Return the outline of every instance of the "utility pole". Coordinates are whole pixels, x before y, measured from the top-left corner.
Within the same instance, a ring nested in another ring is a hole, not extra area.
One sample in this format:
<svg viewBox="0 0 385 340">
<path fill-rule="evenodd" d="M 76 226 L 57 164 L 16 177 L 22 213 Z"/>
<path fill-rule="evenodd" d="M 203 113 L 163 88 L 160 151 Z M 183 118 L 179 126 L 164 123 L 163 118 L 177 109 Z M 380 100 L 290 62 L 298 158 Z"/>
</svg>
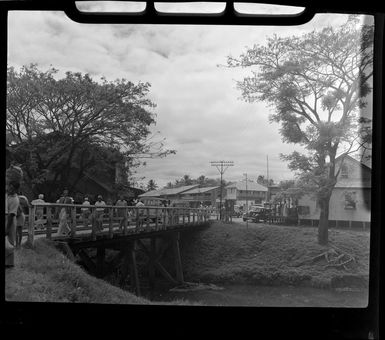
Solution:
<svg viewBox="0 0 385 340">
<path fill-rule="evenodd" d="M 220 212 L 220 220 L 222 220 L 222 192 L 223 182 L 222 184 L 223 179 L 223 175 L 229 166 L 233 166 L 234 165 L 233 161 L 211 161 L 211 166 L 215 166 L 219 172 L 221 176 L 220 179 L 220 208 L 219 206 Z"/>
<path fill-rule="evenodd" d="M 244 174 L 246 178 L 246 217 L 248 217 L 248 190 L 247 184 L 248 182 L 247 173 Z M 246 220 L 246 226 L 248 230 L 248 218 Z"/>
<path fill-rule="evenodd" d="M 267 158 L 267 186 L 266 199 L 266 203 L 269 202 L 269 172 L 268 159 L 268 155 L 266 156 Z"/>
</svg>

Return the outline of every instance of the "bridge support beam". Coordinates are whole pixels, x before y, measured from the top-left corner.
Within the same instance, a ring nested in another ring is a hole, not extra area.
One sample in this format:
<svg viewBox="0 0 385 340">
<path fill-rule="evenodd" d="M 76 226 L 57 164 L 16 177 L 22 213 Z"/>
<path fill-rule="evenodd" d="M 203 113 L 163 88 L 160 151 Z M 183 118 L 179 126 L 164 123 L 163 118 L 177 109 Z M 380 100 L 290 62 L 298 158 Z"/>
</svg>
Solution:
<svg viewBox="0 0 385 340">
<path fill-rule="evenodd" d="M 135 250 L 136 252 L 136 241 L 134 241 L 129 245 L 129 249 L 128 253 L 130 266 L 131 275 L 131 286 L 135 291 L 135 293 L 138 297 L 141 293 L 140 292 L 140 285 L 137 267 Z"/>
<path fill-rule="evenodd" d="M 179 284 L 183 284 L 184 283 L 183 270 L 180 252 L 179 242 L 180 234 L 178 231 L 174 236 L 173 234 L 172 243 L 174 255 L 175 267 L 176 275 L 176 279 Z"/>
<path fill-rule="evenodd" d="M 150 243 L 149 262 L 148 264 L 149 268 L 149 287 L 150 291 L 151 299 L 153 298 L 153 294 L 155 287 L 155 271 L 156 251 L 156 238 L 154 237 L 150 239 Z"/>
</svg>

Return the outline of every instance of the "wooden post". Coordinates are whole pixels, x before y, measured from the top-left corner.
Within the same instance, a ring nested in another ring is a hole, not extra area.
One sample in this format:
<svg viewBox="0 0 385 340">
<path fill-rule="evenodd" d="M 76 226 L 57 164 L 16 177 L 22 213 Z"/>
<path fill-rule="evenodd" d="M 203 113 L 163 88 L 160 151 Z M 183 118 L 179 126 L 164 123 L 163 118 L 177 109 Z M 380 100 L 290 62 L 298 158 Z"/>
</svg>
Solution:
<svg viewBox="0 0 385 340">
<path fill-rule="evenodd" d="M 139 218 L 140 219 L 139 213 L 139 209 L 138 208 L 134 209 L 136 210 L 136 230 L 140 229 L 139 228 L 140 222 Z"/>
<path fill-rule="evenodd" d="M 129 253 L 130 260 L 131 274 L 131 284 L 132 286 L 135 290 L 136 295 L 140 296 L 140 286 L 137 268 L 135 250 L 136 252 L 136 243 L 137 242 L 133 241 L 130 248 Z"/>
<path fill-rule="evenodd" d="M 165 229 L 166 223 L 166 216 L 167 210 L 168 209 L 164 208 L 162 210 L 162 225 L 163 223 L 162 229 Z"/>
<path fill-rule="evenodd" d="M 109 207 L 111 208 L 108 208 L 109 214 L 109 238 L 113 238 L 113 208 Z"/>
<path fill-rule="evenodd" d="M 47 207 L 46 210 L 47 223 L 46 234 L 47 239 L 51 239 L 52 235 L 52 219 L 51 208 L 49 207 Z"/>
<path fill-rule="evenodd" d="M 191 219 L 191 211 L 189 208 L 188 213 L 188 222 L 190 225 Z"/>
<path fill-rule="evenodd" d="M 176 275 L 176 279 L 178 283 L 183 284 L 184 281 L 183 272 L 181 259 L 179 245 L 179 239 L 180 235 L 178 231 L 173 237 L 173 245 L 174 255 L 175 265 Z"/>
<path fill-rule="evenodd" d="M 349 227 L 351 230 L 352 226 L 352 221 L 350 219 L 348 223 L 349 223 Z"/>
<path fill-rule="evenodd" d="M 186 211 L 187 210 L 183 209 L 182 220 L 183 227 L 185 224 L 185 215 Z"/>
<path fill-rule="evenodd" d="M 95 215 L 95 209 L 91 209 L 91 224 L 92 228 L 91 235 L 93 241 L 97 240 L 96 239 L 96 235 L 97 221 Z"/>
<path fill-rule="evenodd" d="M 155 229 L 158 230 L 158 208 L 156 208 L 155 211 Z"/>
<path fill-rule="evenodd" d="M 124 213 L 125 218 L 123 231 L 123 235 L 126 235 L 127 234 L 128 218 L 128 208 L 125 208 Z"/>
<path fill-rule="evenodd" d="M 76 232 L 76 207 L 71 207 L 71 233 L 70 238 L 73 238 L 75 236 Z"/>
<path fill-rule="evenodd" d="M 149 230 L 150 226 L 150 210 L 147 206 L 146 211 L 147 218 L 146 216 L 146 222 L 147 230 Z"/>
<path fill-rule="evenodd" d="M 150 246 L 149 261 L 148 266 L 149 264 L 149 285 L 151 297 L 152 299 L 152 295 L 154 291 L 155 285 L 155 268 L 156 248 L 156 239 L 157 238 L 153 237 L 150 240 Z"/>
<path fill-rule="evenodd" d="M 33 247 L 34 245 L 34 233 L 36 209 L 36 206 L 33 206 L 29 208 L 29 220 L 28 233 L 28 237 L 27 241 L 30 246 Z"/>
</svg>

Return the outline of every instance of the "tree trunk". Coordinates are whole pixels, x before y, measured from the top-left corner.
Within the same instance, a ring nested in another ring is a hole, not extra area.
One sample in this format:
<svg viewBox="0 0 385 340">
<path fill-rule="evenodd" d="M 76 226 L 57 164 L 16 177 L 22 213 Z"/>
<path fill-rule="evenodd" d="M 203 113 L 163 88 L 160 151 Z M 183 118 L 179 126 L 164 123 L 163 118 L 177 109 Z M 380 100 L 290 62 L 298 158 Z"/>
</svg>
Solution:
<svg viewBox="0 0 385 340">
<path fill-rule="evenodd" d="M 328 196 L 323 198 L 319 200 L 320 208 L 320 216 L 318 228 L 318 243 L 321 245 L 327 245 L 328 243 L 328 238 L 329 216 L 329 206 L 331 195 L 330 193 Z"/>
</svg>

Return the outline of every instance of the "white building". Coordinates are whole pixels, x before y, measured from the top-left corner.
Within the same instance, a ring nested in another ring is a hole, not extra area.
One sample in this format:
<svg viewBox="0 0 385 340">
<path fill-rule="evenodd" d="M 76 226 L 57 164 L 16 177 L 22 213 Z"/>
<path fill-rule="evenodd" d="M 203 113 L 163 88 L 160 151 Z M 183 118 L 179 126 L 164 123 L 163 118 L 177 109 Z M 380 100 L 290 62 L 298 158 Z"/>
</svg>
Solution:
<svg viewBox="0 0 385 340">
<path fill-rule="evenodd" d="M 259 204 L 266 200 L 267 196 L 267 188 L 259 183 L 250 180 L 246 181 L 239 181 L 226 186 L 225 190 L 226 190 L 225 200 L 228 202 L 231 202 L 230 205 L 234 206 L 236 205 L 246 210 L 246 205 L 250 206 L 255 204 Z"/>
<path fill-rule="evenodd" d="M 371 168 L 349 156 L 345 156 L 344 161 L 341 156 L 336 159 L 336 172 L 343 160 L 342 167 L 330 200 L 329 209 L 329 216 L 330 226 L 361 226 L 365 227 L 370 225 L 371 201 Z M 320 209 L 315 199 L 307 195 L 298 200 L 298 217 L 302 223 L 305 222 L 311 223 L 318 222 L 320 214 Z"/>
</svg>

